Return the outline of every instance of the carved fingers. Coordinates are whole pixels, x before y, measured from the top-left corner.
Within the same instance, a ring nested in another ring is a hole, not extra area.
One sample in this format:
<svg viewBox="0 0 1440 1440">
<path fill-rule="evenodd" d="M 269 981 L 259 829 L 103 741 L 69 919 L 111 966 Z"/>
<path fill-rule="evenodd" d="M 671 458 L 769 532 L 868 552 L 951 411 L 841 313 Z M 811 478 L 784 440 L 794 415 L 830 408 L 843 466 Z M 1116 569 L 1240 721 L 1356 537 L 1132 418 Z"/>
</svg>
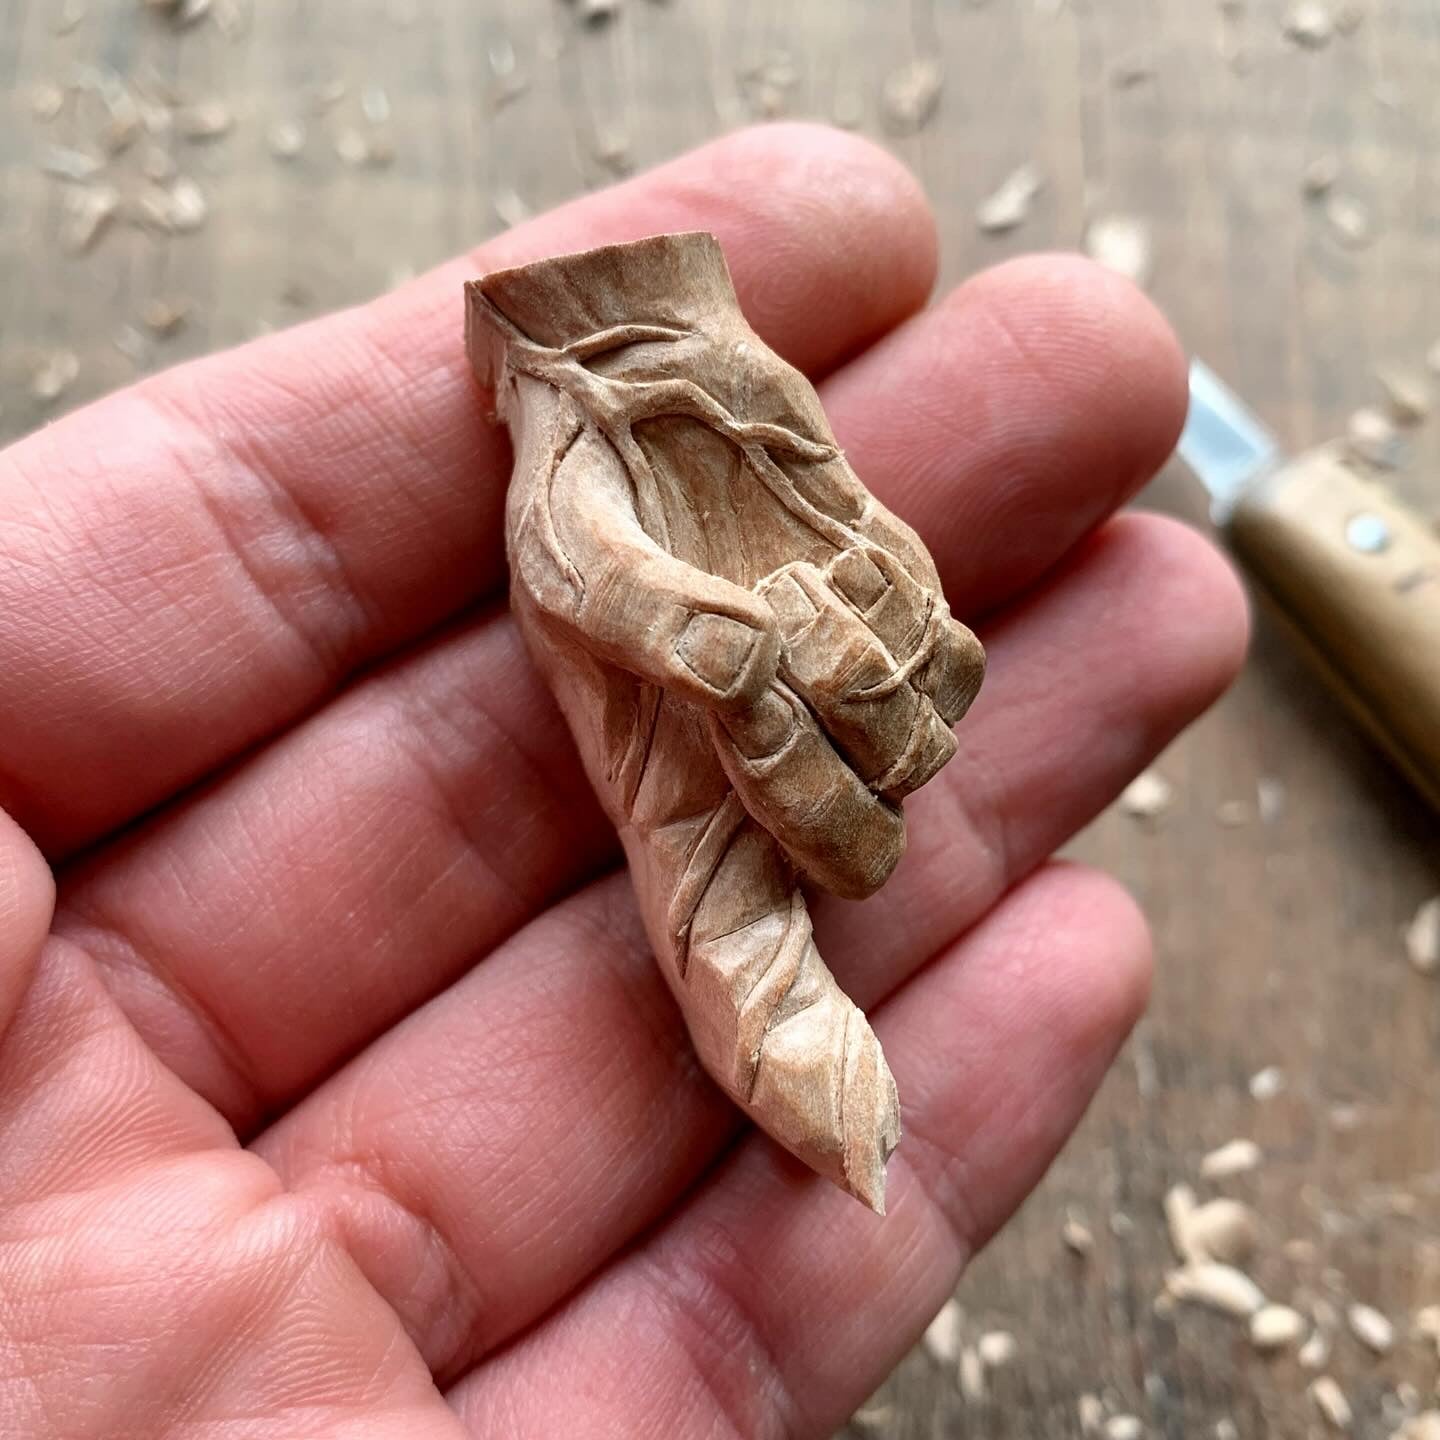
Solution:
<svg viewBox="0 0 1440 1440">
<path fill-rule="evenodd" d="M 785 847 L 796 867 L 818 884 L 844 898 L 863 898 L 875 892 L 889 876 L 905 850 L 904 820 L 896 806 L 875 794 L 837 752 L 805 704 L 786 684 L 775 684 L 752 709 L 711 717 L 711 731 L 721 763 L 750 815 Z"/>
<path fill-rule="evenodd" d="M 653 540 L 635 516 L 628 478 L 610 445 L 594 431 L 579 429 L 543 485 L 532 482 L 529 492 L 515 497 L 519 510 L 510 529 L 510 556 L 515 587 L 545 618 L 599 658 L 709 709 L 746 709 L 755 703 L 775 677 L 781 645 L 771 608 L 749 590 L 676 559 Z"/>
</svg>

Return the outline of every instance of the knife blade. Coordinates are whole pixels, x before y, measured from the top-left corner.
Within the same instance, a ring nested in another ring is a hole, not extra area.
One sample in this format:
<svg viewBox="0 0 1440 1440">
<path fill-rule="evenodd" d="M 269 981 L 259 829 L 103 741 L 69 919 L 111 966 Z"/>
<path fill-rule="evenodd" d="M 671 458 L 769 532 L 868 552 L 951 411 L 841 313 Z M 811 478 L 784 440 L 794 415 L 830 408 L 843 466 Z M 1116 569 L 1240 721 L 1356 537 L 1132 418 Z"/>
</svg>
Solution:
<svg viewBox="0 0 1440 1440">
<path fill-rule="evenodd" d="M 1345 447 L 1337 441 L 1291 458 L 1264 424 L 1198 359 L 1190 372 L 1190 408 L 1177 452 L 1206 488 L 1215 522 L 1262 598 L 1291 632 L 1325 681 L 1432 803 L 1440 810 L 1440 537 L 1382 486 L 1349 467 Z"/>
</svg>

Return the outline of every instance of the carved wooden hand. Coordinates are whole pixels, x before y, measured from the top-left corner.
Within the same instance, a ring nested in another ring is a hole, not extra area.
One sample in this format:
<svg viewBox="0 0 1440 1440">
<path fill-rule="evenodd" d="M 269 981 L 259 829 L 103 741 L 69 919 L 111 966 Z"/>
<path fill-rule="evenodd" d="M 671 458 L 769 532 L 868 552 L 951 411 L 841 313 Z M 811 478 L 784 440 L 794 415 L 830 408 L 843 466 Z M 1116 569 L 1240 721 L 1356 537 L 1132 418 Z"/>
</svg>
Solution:
<svg viewBox="0 0 1440 1440">
<path fill-rule="evenodd" d="M 467 287 L 470 358 L 511 431 L 516 461 L 506 516 L 514 611 L 572 726 L 589 773 L 624 841 L 650 937 L 706 1069 L 760 1126 L 803 1160 L 883 1214 L 885 1161 L 899 1138 L 898 1102 L 888 1067 L 868 1023 L 831 978 L 815 946 L 799 876 L 852 899 L 871 894 L 889 877 L 905 846 L 900 800 L 931 778 L 956 750 L 951 728 L 977 693 L 985 664 L 978 640 L 950 616 L 933 562 L 919 538 L 868 494 L 839 451 L 809 381 L 763 346 L 741 315 L 717 241 L 701 233 L 660 236 L 491 274 Z"/>
</svg>

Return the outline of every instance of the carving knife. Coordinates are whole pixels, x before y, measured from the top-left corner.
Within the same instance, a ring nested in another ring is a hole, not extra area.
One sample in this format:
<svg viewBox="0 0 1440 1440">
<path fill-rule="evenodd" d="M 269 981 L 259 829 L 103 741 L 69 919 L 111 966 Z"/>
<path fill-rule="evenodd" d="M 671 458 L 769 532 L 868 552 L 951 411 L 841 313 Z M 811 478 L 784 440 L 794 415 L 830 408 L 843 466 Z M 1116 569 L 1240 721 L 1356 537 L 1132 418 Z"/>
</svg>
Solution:
<svg viewBox="0 0 1440 1440">
<path fill-rule="evenodd" d="M 1294 458 L 1285 455 L 1273 434 L 1197 359 L 1190 370 L 1190 410 L 1177 452 L 1209 492 L 1213 518 L 1262 597 L 1295 637 L 1328 684 L 1436 808 L 1440 810 L 1440 537 L 1377 482 L 1367 481 L 1346 465 L 1343 443 L 1327 444 Z"/>
</svg>

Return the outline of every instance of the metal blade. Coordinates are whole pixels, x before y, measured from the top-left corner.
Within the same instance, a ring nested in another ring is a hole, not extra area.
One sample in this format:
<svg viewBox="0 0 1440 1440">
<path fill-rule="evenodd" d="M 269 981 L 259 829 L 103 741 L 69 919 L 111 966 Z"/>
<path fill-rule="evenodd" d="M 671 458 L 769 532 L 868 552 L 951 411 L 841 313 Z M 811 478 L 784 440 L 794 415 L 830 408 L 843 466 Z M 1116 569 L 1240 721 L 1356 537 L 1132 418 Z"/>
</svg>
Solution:
<svg viewBox="0 0 1440 1440">
<path fill-rule="evenodd" d="M 1178 449 L 1179 456 L 1193 470 L 1211 497 L 1211 514 L 1218 525 L 1226 522 L 1239 495 L 1257 478 L 1271 468 L 1281 456 L 1277 440 L 1201 360 L 1192 360 L 1189 375 L 1190 406 Z"/>
</svg>

